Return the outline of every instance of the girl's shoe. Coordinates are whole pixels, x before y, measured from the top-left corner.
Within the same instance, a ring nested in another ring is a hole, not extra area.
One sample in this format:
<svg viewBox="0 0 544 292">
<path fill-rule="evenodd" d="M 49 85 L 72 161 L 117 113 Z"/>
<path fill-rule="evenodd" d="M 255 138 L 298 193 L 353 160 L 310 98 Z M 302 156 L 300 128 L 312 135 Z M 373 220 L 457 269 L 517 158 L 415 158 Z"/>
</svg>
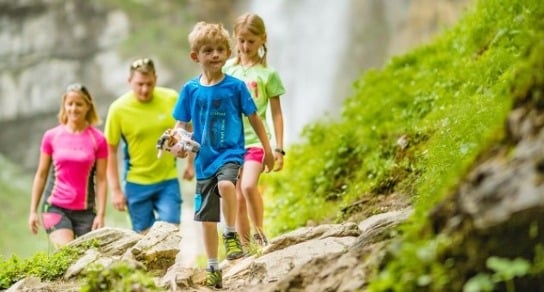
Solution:
<svg viewBox="0 0 544 292">
<path fill-rule="evenodd" d="M 265 235 L 260 233 L 257 233 L 253 235 L 254 242 L 259 245 L 259 246 L 264 247 L 269 245 L 269 243 Z"/>
</svg>

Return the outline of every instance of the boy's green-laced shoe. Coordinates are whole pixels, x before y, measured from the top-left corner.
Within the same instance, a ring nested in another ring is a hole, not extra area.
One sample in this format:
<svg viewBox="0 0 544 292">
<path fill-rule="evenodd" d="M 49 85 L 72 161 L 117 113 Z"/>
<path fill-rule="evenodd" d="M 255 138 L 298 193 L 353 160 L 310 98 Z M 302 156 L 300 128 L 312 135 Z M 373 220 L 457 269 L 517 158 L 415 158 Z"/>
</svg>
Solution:
<svg viewBox="0 0 544 292">
<path fill-rule="evenodd" d="M 213 267 L 209 267 L 211 268 L 207 269 L 207 273 L 206 286 L 208 286 L 213 287 L 219 289 L 223 288 L 222 281 L 222 271 L 220 270 L 215 270 Z"/>
<path fill-rule="evenodd" d="M 243 248 L 236 232 L 231 232 L 227 234 L 223 234 L 223 242 L 225 247 L 226 257 L 229 260 L 233 260 L 241 258 L 244 256 Z"/>
</svg>

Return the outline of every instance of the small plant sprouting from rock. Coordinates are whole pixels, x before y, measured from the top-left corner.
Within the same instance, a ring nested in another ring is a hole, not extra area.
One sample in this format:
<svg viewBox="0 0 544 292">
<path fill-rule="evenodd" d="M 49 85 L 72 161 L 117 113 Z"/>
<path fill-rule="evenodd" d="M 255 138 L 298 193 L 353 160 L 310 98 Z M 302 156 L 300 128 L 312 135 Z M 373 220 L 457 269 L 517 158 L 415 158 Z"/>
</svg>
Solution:
<svg viewBox="0 0 544 292">
<path fill-rule="evenodd" d="M 88 267 L 84 273 L 85 279 L 80 291 L 84 292 L 101 291 L 134 291 L 138 292 L 157 291 L 161 290 L 156 286 L 152 277 L 143 271 L 135 269 L 123 262 L 118 262 L 107 268 L 99 264 L 94 264 Z"/>
<path fill-rule="evenodd" d="M 52 254 L 48 254 L 44 252 L 35 253 L 32 257 L 26 259 L 22 259 L 14 255 L 11 258 L 4 260 L 0 257 L 0 289 L 6 289 L 21 279 L 32 276 L 38 277 L 43 280 L 54 280 L 62 276 L 70 266 L 81 253 L 82 248 L 65 247 Z"/>
</svg>

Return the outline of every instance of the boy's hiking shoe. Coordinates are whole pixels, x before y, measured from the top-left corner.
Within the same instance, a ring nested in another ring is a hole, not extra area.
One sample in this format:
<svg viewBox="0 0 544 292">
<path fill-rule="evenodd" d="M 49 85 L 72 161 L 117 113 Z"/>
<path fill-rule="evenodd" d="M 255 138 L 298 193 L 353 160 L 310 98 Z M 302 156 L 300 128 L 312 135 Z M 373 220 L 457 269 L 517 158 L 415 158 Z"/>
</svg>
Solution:
<svg viewBox="0 0 544 292">
<path fill-rule="evenodd" d="M 225 248 L 226 254 L 226 258 L 229 260 L 233 260 L 238 259 L 244 256 L 244 254 L 241 243 L 236 232 L 231 232 L 226 235 L 223 234 L 223 241 Z"/>
<path fill-rule="evenodd" d="M 253 235 L 254 242 L 261 247 L 269 246 L 268 245 L 269 243 L 265 235 L 260 233 L 257 233 Z"/>
<path fill-rule="evenodd" d="M 222 271 L 220 270 L 216 270 L 212 267 L 211 266 L 208 270 L 207 268 L 207 273 L 206 286 L 214 287 L 215 288 L 220 289 L 223 287 L 222 282 Z"/>
</svg>

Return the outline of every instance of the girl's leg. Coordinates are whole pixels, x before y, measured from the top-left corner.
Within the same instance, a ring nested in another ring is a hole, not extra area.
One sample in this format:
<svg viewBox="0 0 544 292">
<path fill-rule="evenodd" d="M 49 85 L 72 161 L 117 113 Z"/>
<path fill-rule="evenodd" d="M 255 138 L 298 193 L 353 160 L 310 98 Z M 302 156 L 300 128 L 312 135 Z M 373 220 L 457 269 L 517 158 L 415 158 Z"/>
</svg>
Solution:
<svg viewBox="0 0 544 292">
<path fill-rule="evenodd" d="M 242 178 L 241 188 L 247 205 L 247 212 L 251 221 L 254 226 L 256 232 L 260 233 L 264 233 L 263 226 L 264 206 L 263 199 L 259 190 L 258 186 L 258 182 L 263 166 L 261 163 L 254 161 L 247 161 L 244 165 L 244 170 Z"/>
<path fill-rule="evenodd" d="M 250 223 L 249 223 L 247 207 L 246 200 L 242 192 L 241 186 L 243 183 L 243 168 L 241 171 L 240 178 L 236 186 L 237 198 L 238 208 L 237 206 L 236 229 L 240 237 L 240 240 L 243 246 L 247 246 L 250 240 Z"/>
</svg>

